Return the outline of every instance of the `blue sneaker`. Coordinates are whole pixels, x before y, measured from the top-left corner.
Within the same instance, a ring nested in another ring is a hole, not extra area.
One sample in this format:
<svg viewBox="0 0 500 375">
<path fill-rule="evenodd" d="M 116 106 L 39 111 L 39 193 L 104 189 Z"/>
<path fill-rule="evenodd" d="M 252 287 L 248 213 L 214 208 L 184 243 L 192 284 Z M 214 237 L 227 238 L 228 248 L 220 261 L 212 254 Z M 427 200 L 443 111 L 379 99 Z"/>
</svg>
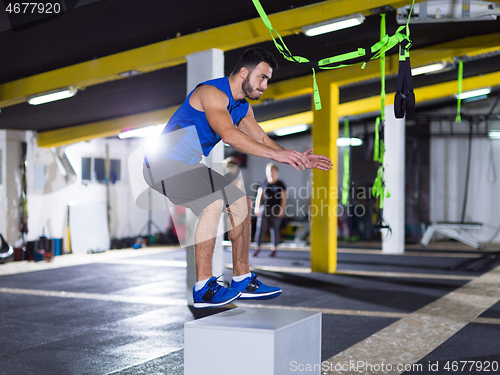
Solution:
<svg viewBox="0 0 500 375">
<path fill-rule="evenodd" d="M 251 277 L 246 278 L 240 282 L 232 281 L 230 288 L 241 292 L 240 299 L 271 299 L 279 296 L 282 292 L 281 288 L 268 286 L 257 280 L 257 276 L 252 272 Z"/>
<path fill-rule="evenodd" d="M 197 308 L 218 307 L 229 303 L 238 298 L 242 294 L 238 291 L 233 289 L 228 289 L 217 283 L 217 277 L 213 276 L 213 277 L 209 279 L 203 288 L 198 291 L 197 292 L 193 286 L 193 298 L 194 302 L 193 306 Z"/>
</svg>

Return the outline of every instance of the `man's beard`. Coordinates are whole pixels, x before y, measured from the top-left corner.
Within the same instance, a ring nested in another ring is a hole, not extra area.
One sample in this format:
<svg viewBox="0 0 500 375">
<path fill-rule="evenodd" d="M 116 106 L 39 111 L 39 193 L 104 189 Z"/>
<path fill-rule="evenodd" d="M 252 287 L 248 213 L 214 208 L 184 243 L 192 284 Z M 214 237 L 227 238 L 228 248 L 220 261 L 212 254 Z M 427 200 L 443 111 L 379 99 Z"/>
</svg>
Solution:
<svg viewBox="0 0 500 375">
<path fill-rule="evenodd" d="M 252 100 L 256 100 L 260 99 L 261 95 L 253 95 L 254 88 L 251 85 L 249 81 L 249 76 L 251 75 L 248 75 L 244 81 L 242 85 L 242 88 L 247 98 L 251 99 Z"/>
</svg>

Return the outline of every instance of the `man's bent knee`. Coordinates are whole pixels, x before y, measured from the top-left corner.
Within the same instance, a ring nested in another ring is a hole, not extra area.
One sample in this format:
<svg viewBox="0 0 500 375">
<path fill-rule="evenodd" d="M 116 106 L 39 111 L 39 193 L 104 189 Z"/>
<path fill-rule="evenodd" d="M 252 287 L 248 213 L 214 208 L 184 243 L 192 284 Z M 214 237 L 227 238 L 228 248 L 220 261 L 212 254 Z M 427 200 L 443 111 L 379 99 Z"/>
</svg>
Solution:
<svg viewBox="0 0 500 375">
<path fill-rule="evenodd" d="M 218 199 L 208 205 L 203 209 L 202 214 L 202 215 L 209 214 L 216 214 L 220 215 L 222 212 L 224 206 L 224 202 L 222 199 Z"/>
<path fill-rule="evenodd" d="M 251 201 L 251 200 L 248 196 L 244 196 L 235 201 L 234 203 L 230 205 L 230 210 L 231 208 L 233 213 L 241 213 L 242 216 L 246 216 L 250 211 L 252 202 Z"/>
<path fill-rule="evenodd" d="M 246 219 L 250 217 L 251 207 L 251 199 L 246 196 L 239 199 L 229 206 L 228 212 L 232 217 L 234 221 L 237 221 L 236 225 L 237 225 Z"/>
</svg>

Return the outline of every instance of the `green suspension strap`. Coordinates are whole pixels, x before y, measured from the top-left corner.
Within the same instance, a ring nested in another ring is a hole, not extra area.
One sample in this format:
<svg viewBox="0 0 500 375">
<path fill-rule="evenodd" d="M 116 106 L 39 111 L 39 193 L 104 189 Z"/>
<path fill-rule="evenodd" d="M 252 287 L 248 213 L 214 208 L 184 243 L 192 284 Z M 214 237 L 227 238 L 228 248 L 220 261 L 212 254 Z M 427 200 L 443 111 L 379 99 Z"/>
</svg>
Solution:
<svg viewBox="0 0 500 375">
<path fill-rule="evenodd" d="M 381 80 L 381 120 L 383 124 L 385 121 L 385 101 L 386 97 L 385 80 L 385 52 L 380 55 Z M 380 34 L 380 38 L 383 39 L 386 34 L 386 17 L 385 19 L 386 14 L 382 12 L 381 17 Z"/>
<path fill-rule="evenodd" d="M 386 96 L 385 79 L 385 53 L 380 56 L 381 84 L 381 116 L 376 118 L 375 127 L 374 152 L 374 161 L 379 163 L 379 167 L 377 173 L 372 189 L 374 196 L 379 198 L 379 206 L 381 210 L 383 207 L 384 197 L 389 197 L 390 195 L 388 188 L 386 194 L 386 189 L 384 175 L 384 161 L 385 145 L 384 140 L 385 110 L 385 100 Z M 386 34 L 386 25 L 385 14 L 381 14 L 380 36 L 382 40 Z"/>
<path fill-rule="evenodd" d="M 384 174 L 385 176 L 384 164 L 385 144 L 383 138 L 383 125 L 382 130 L 379 134 L 379 128 L 381 124 L 380 117 L 377 117 L 375 125 L 374 155 L 374 160 L 380 164 L 378 169 L 376 178 L 373 185 L 372 190 L 374 196 L 379 198 L 379 206 L 381 210 L 383 207 L 384 198 L 390 198 L 390 193 L 387 187 L 386 189 Z"/>
<path fill-rule="evenodd" d="M 387 229 L 387 239 L 392 233 L 392 229 L 385 221 L 382 214 L 385 198 L 390 198 L 390 193 L 385 184 L 385 174 L 384 163 L 385 145 L 383 139 L 383 128 L 382 126 L 381 136 L 379 136 L 380 117 L 376 118 L 375 131 L 375 147 L 374 160 L 380 163 L 377 173 L 377 175 L 372 188 L 372 192 L 375 198 L 379 198 L 379 209 L 377 213 L 377 219 L 374 228 L 378 230 Z"/>
<path fill-rule="evenodd" d="M 349 119 L 345 117 L 344 122 L 344 137 L 349 140 L 349 145 L 345 147 L 344 154 L 344 169 L 343 178 L 342 199 L 342 204 L 347 206 L 348 202 L 349 195 L 350 165 L 350 138 L 349 123 Z"/>
<path fill-rule="evenodd" d="M 377 117 L 376 119 L 375 126 L 375 130 L 374 149 L 374 161 L 379 162 L 379 154 L 380 156 L 379 149 L 379 142 L 380 144 L 379 137 L 379 133 L 380 117 Z"/>
<path fill-rule="evenodd" d="M 461 123 L 461 97 L 462 91 L 463 71 L 463 61 L 459 59 L 458 76 L 458 88 L 457 109 L 457 115 L 455 121 L 457 123 Z"/>
<path fill-rule="evenodd" d="M 311 67 L 313 74 L 314 101 L 316 110 L 321 110 L 321 102 L 316 80 L 315 73 L 315 69 L 333 69 L 350 66 L 363 63 L 362 68 L 371 60 L 378 59 L 383 54 L 405 40 L 410 44 L 408 28 L 409 18 L 406 26 L 399 27 L 393 36 L 384 35 L 379 42 L 367 49 L 359 48 L 355 51 L 327 58 L 317 61 L 311 61 L 304 57 L 298 56 L 294 56 L 288 48 L 280 35 L 273 27 L 259 0 L 252 0 L 252 1 L 264 24 L 270 33 L 273 41 L 276 47 L 286 60 Z M 408 29 L 406 35 L 402 32 L 404 28 Z M 352 61 L 361 59 L 361 61 Z"/>
<path fill-rule="evenodd" d="M 410 55 L 409 50 L 411 46 L 411 42 L 409 43 L 405 40 L 399 47 L 399 64 L 397 81 L 396 86 L 396 91 L 394 99 L 394 113 L 396 118 L 404 118 L 406 114 L 414 115 L 415 109 L 415 96 L 413 86 L 413 79 L 411 69 Z M 410 31 L 409 24 L 413 7 L 410 12 L 406 26 L 406 34 L 409 40 Z"/>
</svg>

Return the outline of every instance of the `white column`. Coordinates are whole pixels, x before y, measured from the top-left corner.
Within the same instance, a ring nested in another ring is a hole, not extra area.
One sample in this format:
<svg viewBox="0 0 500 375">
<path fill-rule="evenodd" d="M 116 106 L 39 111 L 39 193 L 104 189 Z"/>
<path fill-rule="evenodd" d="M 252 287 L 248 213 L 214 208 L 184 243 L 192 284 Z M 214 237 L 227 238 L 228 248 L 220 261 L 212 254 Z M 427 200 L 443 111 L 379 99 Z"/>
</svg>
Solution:
<svg viewBox="0 0 500 375">
<path fill-rule="evenodd" d="M 384 219 L 391 229 L 393 233 L 388 233 L 387 229 L 382 231 L 383 240 L 382 243 L 382 249 L 383 253 L 392 254 L 399 254 L 404 253 L 405 239 L 405 131 L 406 123 L 405 119 L 397 119 L 395 118 L 393 105 L 388 105 L 385 110 L 386 115 L 385 130 L 385 159 L 384 157 L 385 168 L 386 186 L 389 190 L 391 197 L 384 200 L 383 215 Z"/>
<path fill-rule="evenodd" d="M 7 198 L 6 175 L 6 144 L 7 146 L 6 134 L 7 130 L 0 130 L 0 212 L 4 213 L 8 212 L 7 204 L 9 200 Z M 7 220 L 9 216 L 3 213 L 0 217 L 0 233 L 9 241 L 6 234 L 7 230 Z"/>
<path fill-rule="evenodd" d="M 27 141 L 27 136 L 28 132 L 19 130 L 0 130 L 0 211 L 3 215 L 0 215 L 0 232 L 9 243 L 14 247 L 21 246 L 22 242 L 19 230 L 20 213 L 19 204 L 21 196 L 21 172 L 20 168 L 21 154 L 21 143 Z"/>
<path fill-rule="evenodd" d="M 204 51 L 186 56 L 187 62 L 187 94 L 197 86 L 196 85 L 207 80 L 224 76 L 224 54 L 222 50 L 214 49 Z M 186 246 L 187 272 L 187 295 L 188 305 L 193 305 L 192 294 L 192 289 L 196 280 L 195 265 L 194 246 Z M 214 251 L 213 260 L 213 275 L 217 276 L 222 274 L 223 270 L 223 256 L 222 237 L 218 235 Z M 222 142 L 220 142 L 212 151 L 206 161 L 209 166 L 212 164 L 221 164 L 224 157 L 224 151 Z M 191 211 L 187 209 L 187 226 L 193 228 L 197 219 Z M 223 222 L 221 218 L 219 225 L 219 234 L 223 226 Z"/>
</svg>

